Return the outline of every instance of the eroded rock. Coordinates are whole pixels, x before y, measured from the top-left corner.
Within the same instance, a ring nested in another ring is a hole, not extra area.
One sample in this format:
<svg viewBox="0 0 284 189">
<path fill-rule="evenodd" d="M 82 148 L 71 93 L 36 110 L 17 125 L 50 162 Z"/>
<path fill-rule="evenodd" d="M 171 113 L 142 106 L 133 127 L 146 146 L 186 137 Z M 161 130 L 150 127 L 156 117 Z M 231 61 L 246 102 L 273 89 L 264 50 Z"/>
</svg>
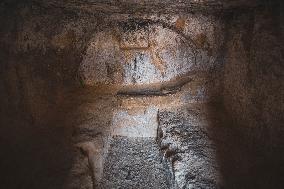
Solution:
<svg viewBox="0 0 284 189">
<path fill-rule="evenodd" d="M 159 126 L 157 138 L 162 154 L 163 152 L 164 157 L 172 171 L 172 178 L 174 179 L 176 188 L 222 188 L 220 171 L 216 157 L 216 147 L 213 140 L 210 137 L 210 127 L 212 127 L 208 116 L 206 113 L 206 107 L 198 105 L 192 105 L 187 107 L 169 110 L 160 110 L 158 116 Z"/>
</svg>

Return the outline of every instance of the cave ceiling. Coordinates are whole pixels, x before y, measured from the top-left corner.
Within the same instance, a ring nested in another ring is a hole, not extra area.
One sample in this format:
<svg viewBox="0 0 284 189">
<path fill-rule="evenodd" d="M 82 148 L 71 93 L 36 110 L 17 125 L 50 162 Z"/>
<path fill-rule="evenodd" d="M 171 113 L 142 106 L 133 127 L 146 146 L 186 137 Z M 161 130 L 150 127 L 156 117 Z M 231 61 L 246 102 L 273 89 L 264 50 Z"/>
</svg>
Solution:
<svg viewBox="0 0 284 189">
<path fill-rule="evenodd" d="M 50 1 L 42 0 L 32 0 L 32 2 L 46 8 L 60 8 L 72 11 L 80 11 L 92 13 L 93 12 L 116 13 L 137 14 L 158 13 L 181 13 L 201 11 L 212 11 L 229 10 L 237 8 L 248 8 L 256 6 L 260 3 L 258 0 L 59 0 L 48 0 Z"/>
</svg>

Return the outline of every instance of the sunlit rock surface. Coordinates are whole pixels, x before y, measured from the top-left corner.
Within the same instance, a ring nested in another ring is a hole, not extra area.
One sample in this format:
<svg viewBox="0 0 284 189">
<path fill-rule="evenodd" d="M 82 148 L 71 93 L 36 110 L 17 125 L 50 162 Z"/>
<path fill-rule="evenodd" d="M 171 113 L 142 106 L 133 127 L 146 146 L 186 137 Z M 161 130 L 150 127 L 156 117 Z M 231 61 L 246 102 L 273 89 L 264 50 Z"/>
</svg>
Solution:
<svg viewBox="0 0 284 189">
<path fill-rule="evenodd" d="M 93 35 L 96 36 L 90 40 L 87 50 L 79 69 L 82 80 L 86 85 L 105 84 L 135 85 L 159 83 L 170 80 L 200 71 L 207 72 L 219 63 L 215 60 L 221 44 L 216 41 L 222 42 L 223 38 L 219 33 L 222 29 L 220 25 L 219 20 L 213 17 L 207 18 L 203 16 L 187 15 L 183 17 L 174 17 L 170 20 L 166 20 L 165 16 L 133 19 L 126 20 L 122 18 L 115 20 L 105 20 L 113 25 Z"/>
</svg>

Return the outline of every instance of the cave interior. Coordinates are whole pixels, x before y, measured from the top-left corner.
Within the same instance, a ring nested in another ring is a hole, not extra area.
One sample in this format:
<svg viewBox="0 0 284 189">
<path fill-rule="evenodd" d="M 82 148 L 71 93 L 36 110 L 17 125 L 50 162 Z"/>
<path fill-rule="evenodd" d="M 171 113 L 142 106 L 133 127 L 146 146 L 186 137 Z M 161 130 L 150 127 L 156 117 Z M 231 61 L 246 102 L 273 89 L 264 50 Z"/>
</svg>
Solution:
<svg viewBox="0 0 284 189">
<path fill-rule="evenodd" d="M 284 36 L 284 4 L 281 0 L 79 0 L 1 0 L 0 8 L 0 188 L 7 189 L 226 189 L 284 189 Z"/>
</svg>

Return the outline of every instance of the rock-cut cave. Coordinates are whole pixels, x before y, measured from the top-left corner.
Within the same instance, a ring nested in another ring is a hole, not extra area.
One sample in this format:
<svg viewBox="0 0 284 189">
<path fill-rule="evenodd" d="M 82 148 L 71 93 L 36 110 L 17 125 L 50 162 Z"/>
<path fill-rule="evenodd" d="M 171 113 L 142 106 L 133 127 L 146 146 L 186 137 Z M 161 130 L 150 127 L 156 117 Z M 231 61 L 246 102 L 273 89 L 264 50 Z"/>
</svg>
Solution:
<svg viewBox="0 0 284 189">
<path fill-rule="evenodd" d="M 284 0 L 278 0 L 9 0 L 1 0 L 0 7 L 0 189 L 284 189 L 284 13 Z"/>
</svg>

